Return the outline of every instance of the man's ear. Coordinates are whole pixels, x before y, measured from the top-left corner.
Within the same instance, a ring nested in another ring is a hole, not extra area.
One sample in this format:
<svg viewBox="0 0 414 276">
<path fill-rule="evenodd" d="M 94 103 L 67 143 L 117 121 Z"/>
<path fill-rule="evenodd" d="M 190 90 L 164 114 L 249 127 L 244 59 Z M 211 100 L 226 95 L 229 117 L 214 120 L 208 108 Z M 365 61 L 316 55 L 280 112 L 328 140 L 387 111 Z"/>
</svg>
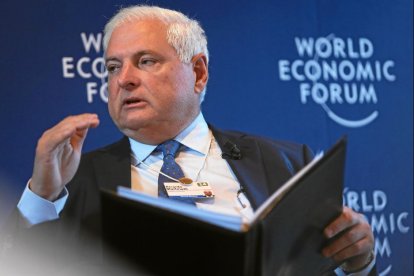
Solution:
<svg viewBox="0 0 414 276">
<path fill-rule="evenodd" d="M 201 93 L 204 89 L 207 83 L 208 79 L 208 70 L 207 59 L 204 53 L 199 53 L 192 58 L 193 69 L 195 77 L 194 91 L 198 93 Z"/>
</svg>

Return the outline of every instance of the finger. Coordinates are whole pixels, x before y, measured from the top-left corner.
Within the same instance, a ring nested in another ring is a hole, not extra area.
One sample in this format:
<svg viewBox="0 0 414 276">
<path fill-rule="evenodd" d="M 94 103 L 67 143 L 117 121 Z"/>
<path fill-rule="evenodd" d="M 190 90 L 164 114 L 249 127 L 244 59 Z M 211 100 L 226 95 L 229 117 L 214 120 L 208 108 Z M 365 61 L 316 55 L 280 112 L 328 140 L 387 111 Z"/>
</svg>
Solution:
<svg viewBox="0 0 414 276">
<path fill-rule="evenodd" d="M 59 124 L 58 123 L 58 127 L 62 128 L 63 131 L 67 130 L 70 134 L 71 135 L 66 134 L 67 137 L 74 135 L 75 136 L 82 137 L 84 133 L 84 131 L 92 127 L 97 127 L 99 124 L 99 120 L 97 115 L 95 114 L 83 114 L 79 115 L 73 116 L 68 117 Z"/>
<path fill-rule="evenodd" d="M 324 229 L 324 234 L 328 239 L 333 237 L 337 235 L 346 229 L 351 227 L 356 224 L 360 223 L 363 218 L 364 217 L 360 214 L 355 212 L 351 209 L 348 207 L 344 206 L 343 209 L 342 213 L 332 222 Z"/>
<path fill-rule="evenodd" d="M 98 126 L 99 124 L 99 120 L 97 116 L 93 116 L 85 118 L 86 121 L 81 125 L 76 128 L 75 133 L 71 136 L 70 143 L 73 147 L 75 150 L 79 150 L 80 151 L 82 147 L 88 132 L 89 128 L 94 128 Z"/>
<path fill-rule="evenodd" d="M 370 236 L 371 230 L 370 232 L 369 226 L 363 224 L 359 224 L 345 230 L 330 240 L 328 245 L 322 250 L 322 254 L 327 257 L 331 257 L 341 251 L 354 245 L 355 244 L 359 244 L 360 241 L 364 241 L 368 242 L 370 240 Z M 354 252 L 354 254 L 360 254 L 360 252 Z"/>
<path fill-rule="evenodd" d="M 354 258 L 368 254 L 372 249 L 372 245 L 368 237 L 364 237 L 366 238 L 361 239 L 356 242 L 353 243 L 349 246 L 341 250 L 330 256 L 329 257 L 333 259 L 335 262 L 339 264 L 352 258 Z"/>
<path fill-rule="evenodd" d="M 77 146 L 84 137 L 86 133 L 85 130 L 91 127 L 95 127 L 99 124 L 99 120 L 96 114 L 80 114 L 82 115 L 71 116 L 67 117 L 55 126 L 45 132 L 39 141 L 38 147 L 41 150 L 49 152 L 53 151 L 59 146 L 64 144 L 65 142 L 68 143 L 72 142 L 69 138 L 75 135 L 74 144 Z"/>
</svg>

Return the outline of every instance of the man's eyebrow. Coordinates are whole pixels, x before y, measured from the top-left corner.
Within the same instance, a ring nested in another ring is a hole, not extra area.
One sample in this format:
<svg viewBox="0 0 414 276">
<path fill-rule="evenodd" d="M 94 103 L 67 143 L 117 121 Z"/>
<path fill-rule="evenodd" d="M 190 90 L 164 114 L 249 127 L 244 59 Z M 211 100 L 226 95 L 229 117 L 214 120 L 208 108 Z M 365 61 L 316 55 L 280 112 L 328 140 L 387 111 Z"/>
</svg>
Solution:
<svg viewBox="0 0 414 276">
<path fill-rule="evenodd" d="M 119 59 L 115 57 L 107 57 L 109 58 L 105 58 L 105 63 L 107 63 L 111 61 L 119 61 Z"/>
<path fill-rule="evenodd" d="M 155 52 L 151 50 L 140 50 L 142 51 L 138 51 L 132 55 L 135 57 L 139 57 L 148 54 L 157 56 L 159 55 Z M 105 59 L 105 63 L 109 62 L 110 61 L 115 61 L 119 62 L 122 61 L 118 58 L 114 56 L 110 56 L 106 58 Z"/>
</svg>

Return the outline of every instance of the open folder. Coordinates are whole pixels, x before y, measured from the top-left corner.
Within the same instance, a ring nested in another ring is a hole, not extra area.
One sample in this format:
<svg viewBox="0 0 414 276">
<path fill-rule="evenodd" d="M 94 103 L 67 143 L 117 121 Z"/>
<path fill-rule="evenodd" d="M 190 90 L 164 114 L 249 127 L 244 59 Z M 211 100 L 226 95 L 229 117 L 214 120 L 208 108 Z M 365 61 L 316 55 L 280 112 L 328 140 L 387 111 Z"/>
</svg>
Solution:
<svg viewBox="0 0 414 276">
<path fill-rule="evenodd" d="M 334 264 L 320 254 L 321 249 L 326 242 L 321 231 L 341 212 L 346 145 L 344 137 L 324 154 L 317 155 L 314 159 L 271 195 L 255 212 L 253 218 L 249 221 L 243 220 L 239 217 L 203 210 L 177 201 L 153 197 L 135 192 L 123 187 L 116 192 L 101 190 L 103 234 L 107 250 L 111 250 L 111 256 L 116 252 L 124 259 L 151 274 L 158 275 L 322 275 L 328 275 L 334 268 Z"/>
</svg>

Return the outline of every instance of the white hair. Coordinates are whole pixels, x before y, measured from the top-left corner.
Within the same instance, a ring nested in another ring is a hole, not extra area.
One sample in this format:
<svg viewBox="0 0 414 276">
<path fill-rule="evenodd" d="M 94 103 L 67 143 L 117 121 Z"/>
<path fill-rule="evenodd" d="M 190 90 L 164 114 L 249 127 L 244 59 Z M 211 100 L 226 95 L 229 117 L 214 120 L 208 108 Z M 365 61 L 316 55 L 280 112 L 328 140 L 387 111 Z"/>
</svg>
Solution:
<svg viewBox="0 0 414 276">
<path fill-rule="evenodd" d="M 206 35 L 200 24 L 195 20 L 191 19 L 180 12 L 162 8 L 155 6 L 138 5 L 120 9 L 107 23 L 104 29 L 103 45 L 105 52 L 106 50 L 112 33 L 115 28 L 127 22 L 137 21 L 149 19 L 155 19 L 164 23 L 167 27 L 167 41 L 175 50 L 181 62 L 188 63 L 191 61 L 192 57 L 202 52 L 206 57 L 208 66 L 209 58 Z M 201 102 L 204 98 L 206 89 L 205 87 L 201 95 Z"/>
</svg>

